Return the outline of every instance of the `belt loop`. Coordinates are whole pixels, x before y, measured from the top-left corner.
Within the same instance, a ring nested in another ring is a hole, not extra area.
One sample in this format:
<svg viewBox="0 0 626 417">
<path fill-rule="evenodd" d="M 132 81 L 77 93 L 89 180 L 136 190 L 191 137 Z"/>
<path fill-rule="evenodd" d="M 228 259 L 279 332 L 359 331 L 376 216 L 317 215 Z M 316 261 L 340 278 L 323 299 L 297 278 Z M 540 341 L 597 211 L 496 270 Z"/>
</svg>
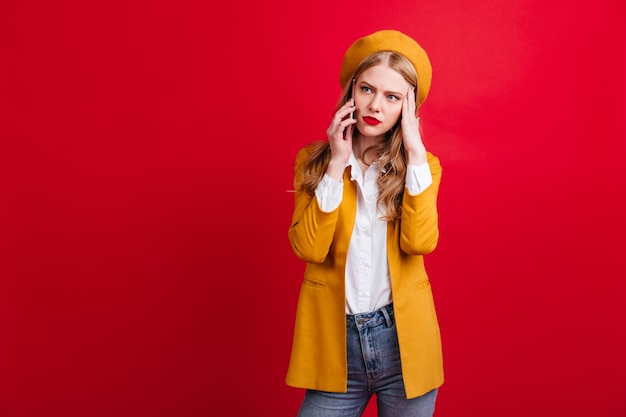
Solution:
<svg viewBox="0 0 626 417">
<path fill-rule="evenodd" d="M 390 306 L 386 306 L 381 309 L 386 321 L 387 327 L 389 328 L 393 326 L 393 323 L 389 313 L 388 308 L 390 308 Z"/>
</svg>

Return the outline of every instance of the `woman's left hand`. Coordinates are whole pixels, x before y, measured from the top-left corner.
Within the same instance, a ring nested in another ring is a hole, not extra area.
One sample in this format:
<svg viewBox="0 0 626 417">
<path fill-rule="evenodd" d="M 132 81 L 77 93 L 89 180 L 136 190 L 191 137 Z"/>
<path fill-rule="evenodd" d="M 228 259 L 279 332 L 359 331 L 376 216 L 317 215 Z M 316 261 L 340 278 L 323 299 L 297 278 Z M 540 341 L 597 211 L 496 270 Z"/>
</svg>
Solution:
<svg viewBox="0 0 626 417">
<path fill-rule="evenodd" d="M 402 117 L 401 124 L 404 146 L 407 153 L 408 163 L 412 165 L 421 165 L 427 162 L 426 150 L 422 141 L 419 124 L 421 119 L 416 115 L 415 89 L 411 86 L 404 99 L 402 105 Z"/>
</svg>

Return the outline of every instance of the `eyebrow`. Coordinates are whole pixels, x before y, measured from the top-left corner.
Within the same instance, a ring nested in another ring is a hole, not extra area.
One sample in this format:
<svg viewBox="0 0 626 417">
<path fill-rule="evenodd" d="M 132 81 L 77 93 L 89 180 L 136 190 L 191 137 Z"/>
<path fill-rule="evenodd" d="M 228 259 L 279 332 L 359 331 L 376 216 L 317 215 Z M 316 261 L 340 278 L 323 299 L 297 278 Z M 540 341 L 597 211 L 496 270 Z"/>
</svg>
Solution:
<svg viewBox="0 0 626 417">
<path fill-rule="evenodd" d="M 387 94 L 390 95 L 403 96 L 404 94 L 400 92 L 394 91 L 384 91 L 386 95 Z M 366 86 L 375 90 L 379 90 L 377 88 L 368 82 L 364 80 L 361 80 L 360 83 L 366 84 Z"/>
</svg>

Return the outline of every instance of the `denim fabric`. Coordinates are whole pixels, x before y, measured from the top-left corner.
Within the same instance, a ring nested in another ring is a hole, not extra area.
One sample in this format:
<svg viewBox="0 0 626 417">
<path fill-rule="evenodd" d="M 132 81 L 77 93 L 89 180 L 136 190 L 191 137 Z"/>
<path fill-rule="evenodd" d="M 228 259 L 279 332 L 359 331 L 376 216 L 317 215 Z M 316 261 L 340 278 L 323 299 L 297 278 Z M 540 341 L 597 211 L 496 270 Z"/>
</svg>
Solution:
<svg viewBox="0 0 626 417">
<path fill-rule="evenodd" d="M 346 316 L 347 336 L 348 383 L 347 393 L 335 393 L 312 390 L 307 390 L 298 417 L 356 417 L 361 416 L 372 395 L 376 394 L 379 417 L 431 417 L 434 412 L 435 402 L 438 390 L 435 389 L 417 398 L 407 399 L 403 382 L 397 336 L 392 305 L 389 305 L 373 312 Z"/>
</svg>

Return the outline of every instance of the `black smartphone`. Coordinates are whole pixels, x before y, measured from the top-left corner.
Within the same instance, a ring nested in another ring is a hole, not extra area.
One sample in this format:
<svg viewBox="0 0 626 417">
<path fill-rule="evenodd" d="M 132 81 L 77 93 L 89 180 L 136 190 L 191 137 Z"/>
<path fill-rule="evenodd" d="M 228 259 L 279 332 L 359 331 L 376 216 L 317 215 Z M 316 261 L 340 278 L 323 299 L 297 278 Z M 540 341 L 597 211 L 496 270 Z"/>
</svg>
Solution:
<svg viewBox="0 0 626 417">
<path fill-rule="evenodd" d="M 355 90 L 356 80 L 354 77 L 352 80 L 352 85 L 351 87 L 349 101 L 352 99 L 354 99 L 354 94 Z M 355 113 L 353 110 L 350 114 L 350 118 L 353 119 L 355 118 Z"/>
<path fill-rule="evenodd" d="M 354 94 L 356 82 L 356 78 L 353 78 L 348 100 L 349 101 L 354 98 Z M 344 138 L 348 138 L 347 137 L 352 135 L 353 130 L 354 126 L 355 125 L 351 124 L 346 129 L 344 133 Z M 354 110 L 350 113 L 349 118 L 351 119 L 355 119 L 355 110 Z"/>
<path fill-rule="evenodd" d="M 350 94 L 348 98 L 348 101 L 354 99 L 354 87 L 356 84 L 356 80 L 354 77 L 352 80 L 352 85 L 350 88 Z M 347 138 L 348 136 L 352 136 L 352 132 L 354 128 L 354 125 L 351 125 L 347 127 L 345 132 L 344 133 L 344 138 Z M 354 111 L 353 109 L 350 113 L 350 119 L 354 119 Z M 356 111 L 356 106 L 355 109 Z"/>
</svg>

